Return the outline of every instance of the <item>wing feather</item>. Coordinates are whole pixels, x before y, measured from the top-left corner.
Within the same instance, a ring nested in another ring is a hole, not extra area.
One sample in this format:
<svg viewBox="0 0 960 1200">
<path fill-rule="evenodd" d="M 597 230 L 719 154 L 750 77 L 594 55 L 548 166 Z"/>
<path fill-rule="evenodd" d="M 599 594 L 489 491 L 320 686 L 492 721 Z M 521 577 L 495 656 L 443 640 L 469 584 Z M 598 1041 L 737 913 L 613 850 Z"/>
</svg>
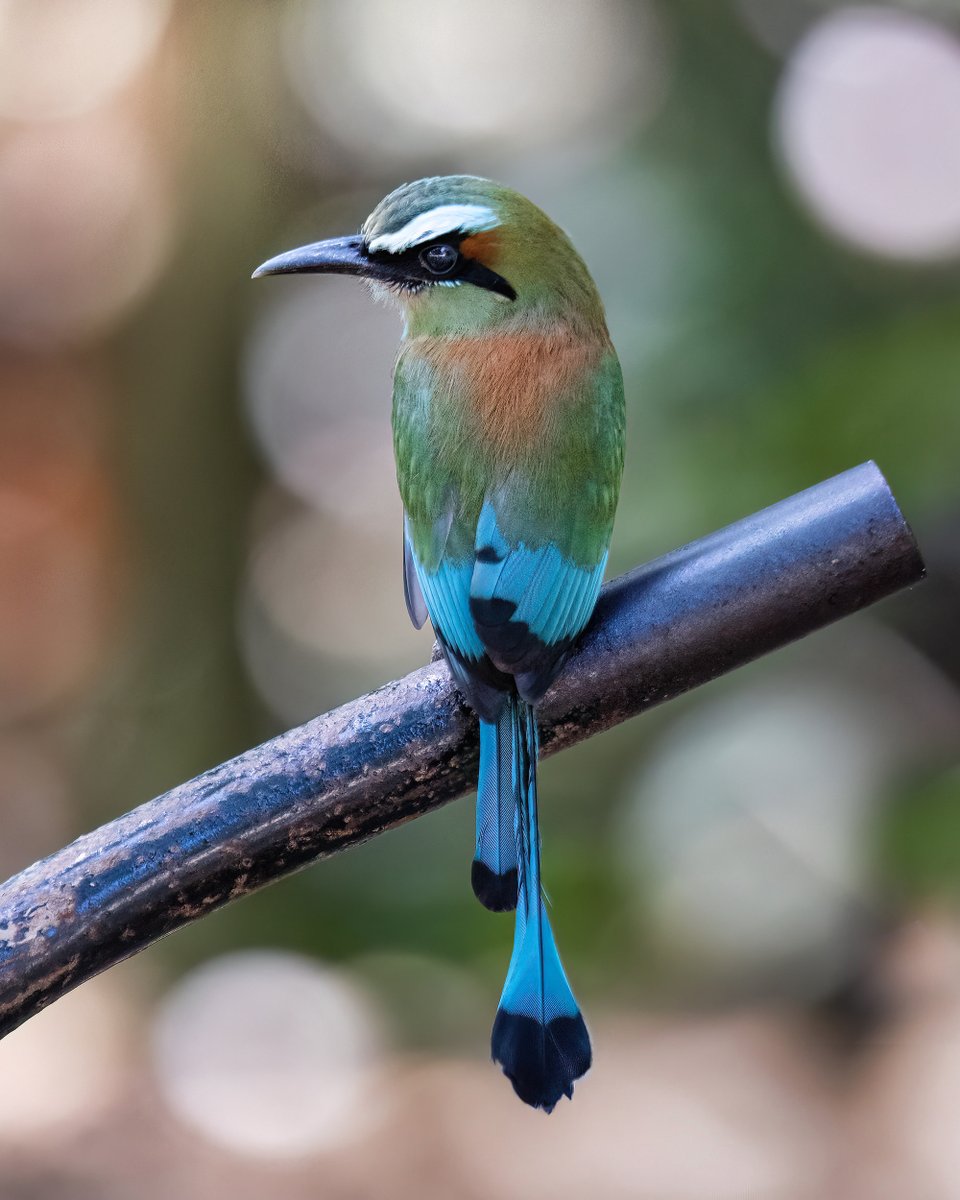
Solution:
<svg viewBox="0 0 960 1200">
<path fill-rule="evenodd" d="M 407 611 L 414 628 L 418 630 L 422 628 L 429 615 L 420 585 L 410 540 L 408 519 L 405 514 L 403 537 L 403 574 L 404 596 Z"/>
<path fill-rule="evenodd" d="M 470 581 L 469 610 L 484 650 L 498 669 L 516 676 L 525 699 L 536 699 L 547 688 L 571 644 L 590 619 L 599 591 L 606 562 L 605 551 L 596 564 L 586 566 L 576 563 L 552 544 L 529 546 L 521 542 L 511 546 L 499 527 L 494 503 L 489 500 L 483 506 L 477 528 L 475 563 Z"/>
</svg>

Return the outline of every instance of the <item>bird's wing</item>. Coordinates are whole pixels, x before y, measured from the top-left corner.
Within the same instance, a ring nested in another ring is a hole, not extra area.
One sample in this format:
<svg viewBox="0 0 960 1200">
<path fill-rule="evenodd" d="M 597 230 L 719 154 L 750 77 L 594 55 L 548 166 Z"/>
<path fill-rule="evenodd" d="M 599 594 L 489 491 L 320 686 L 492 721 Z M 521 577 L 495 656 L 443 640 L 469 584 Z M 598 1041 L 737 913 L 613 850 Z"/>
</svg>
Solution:
<svg viewBox="0 0 960 1200">
<path fill-rule="evenodd" d="M 403 579 L 405 604 L 411 621 L 415 629 L 421 629 L 428 617 L 428 610 L 419 581 L 410 539 L 408 518 L 404 514 L 403 547 Z"/>
<path fill-rule="evenodd" d="M 469 592 L 473 561 L 472 549 L 457 551 L 461 537 L 452 536 L 458 497 L 450 490 L 443 509 L 427 529 L 425 554 L 428 562 L 436 563 L 435 569 L 428 569 L 416 551 L 414 538 L 409 519 L 405 523 L 405 592 L 410 593 L 409 579 L 414 583 L 424 609 L 441 641 L 466 659 L 479 659 L 483 657 L 484 649 L 471 620 L 469 608 Z"/>
<path fill-rule="evenodd" d="M 521 696 L 532 703 L 539 699 L 559 669 L 571 645 L 590 618 L 598 596 L 607 559 L 605 545 L 594 563 L 579 564 L 552 542 L 533 546 L 521 541 L 511 545 L 501 530 L 495 498 L 485 501 L 477 527 L 475 561 L 470 581 L 469 608 L 472 624 L 485 652 L 498 670 L 514 676 Z"/>
</svg>

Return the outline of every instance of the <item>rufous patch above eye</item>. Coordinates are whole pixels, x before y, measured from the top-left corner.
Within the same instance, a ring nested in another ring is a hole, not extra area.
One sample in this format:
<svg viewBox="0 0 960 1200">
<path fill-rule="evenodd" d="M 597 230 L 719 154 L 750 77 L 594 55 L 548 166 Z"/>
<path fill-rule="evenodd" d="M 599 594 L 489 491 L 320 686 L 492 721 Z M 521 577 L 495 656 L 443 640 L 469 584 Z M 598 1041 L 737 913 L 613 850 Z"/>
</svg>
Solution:
<svg viewBox="0 0 960 1200">
<path fill-rule="evenodd" d="M 473 234 L 460 241 L 459 248 L 461 254 L 468 258 L 479 262 L 485 266 L 491 266 L 495 264 L 499 254 L 500 244 L 500 238 L 498 232 L 493 230 Z"/>
</svg>

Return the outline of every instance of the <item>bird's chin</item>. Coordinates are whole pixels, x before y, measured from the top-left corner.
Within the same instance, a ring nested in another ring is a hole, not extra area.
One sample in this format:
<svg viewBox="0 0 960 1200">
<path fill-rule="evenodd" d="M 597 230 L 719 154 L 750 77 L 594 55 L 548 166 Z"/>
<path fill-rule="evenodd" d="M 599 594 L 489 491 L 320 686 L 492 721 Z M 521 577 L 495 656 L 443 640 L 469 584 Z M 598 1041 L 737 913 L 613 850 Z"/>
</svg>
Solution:
<svg viewBox="0 0 960 1200">
<path fill-rule="evenodd" d="M 395 308 L 404 309 L 424 291 L 424 287 L 409 286 L 368 278 L 364 282 L 370 294 L 375 301 Z"/>
<path fill-rule="evenodd" d="M 399 307 L 401 303 L 401 297 L 398 291 L 384 283 L 373 279 L 365 279 L 364 284 L 375 302 L 385 304 L 392 307 Z"/>
</svg>

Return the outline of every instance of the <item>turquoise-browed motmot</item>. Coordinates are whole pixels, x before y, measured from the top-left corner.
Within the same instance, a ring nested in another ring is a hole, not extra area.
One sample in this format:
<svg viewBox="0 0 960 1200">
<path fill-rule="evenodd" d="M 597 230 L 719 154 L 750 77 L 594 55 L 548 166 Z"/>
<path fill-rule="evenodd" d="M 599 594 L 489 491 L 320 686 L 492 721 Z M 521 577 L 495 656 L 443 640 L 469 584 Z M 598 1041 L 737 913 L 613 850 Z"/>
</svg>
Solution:
<svg viewBox="0 0 960 1200">
<path fill-rule="evenodd" d="M 418 629 L 429 616 L 455 681 L 480 719 L 480 752 L 473 887 L 481 902 L 495 911 L 516 910 L 513 953 L 492 1033 L 492 1053 L 524 1102 L 550 1111 L 591 1065 L 591 1040 L 558 956 L 541 891 L 536 775 L 538 743 L 535 709 L 593 612 L 603 576 L 622 472 L 625 411 L 621 373 L 594 282 L 566 235 L 533 203 L 507 187 L 473 176 L 427 178 L 398 188 L 378 205 L 357 235 L 323 241 L 272 258 L 254 273 L 330 272 L 362 276 L 397 301 L 405 322 L 394 375 L 393 426 L 398 478 L 404 509 L 403 578 L 407 608 Z"/>
</svg>

